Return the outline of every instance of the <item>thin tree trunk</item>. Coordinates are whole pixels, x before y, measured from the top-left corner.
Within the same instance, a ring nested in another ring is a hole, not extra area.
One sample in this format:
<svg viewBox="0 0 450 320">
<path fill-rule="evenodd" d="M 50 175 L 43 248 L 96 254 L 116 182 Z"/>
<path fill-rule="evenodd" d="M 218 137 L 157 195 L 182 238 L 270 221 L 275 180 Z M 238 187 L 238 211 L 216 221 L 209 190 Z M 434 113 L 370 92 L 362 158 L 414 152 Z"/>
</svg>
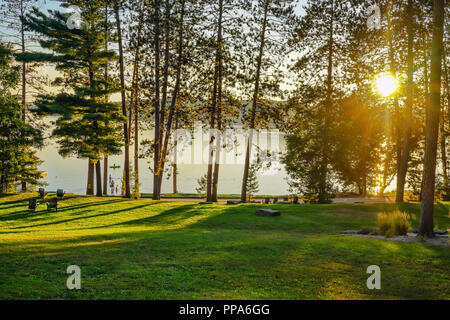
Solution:
<svg viewBox="0 0 450 320">
<path fill-rule="evenodd" d="M 423 184 L 421 208 L 419 231 L 420 236 L 434 237 L 433 224 L 434 199 L 437 151 L 438 136 L 441 94 L 441 67 L 443 47 L 444 2 L 446 0 L 434 0 L 433 13 L 433 28 L 432 45 L 431 62 L 430 85 L 430 105 L 426 119 L 426 142 L 424 168 L 423 175 L 424 175 Z"/>
<path fill-rule="evenodd" d="M 117 28 L 117 32 L 119 48 L 120 79 L 121 85 L 122 114 L 127 117 L 126 97 L 125 92 L 124 67 L 124 61 L 122 40 L 121 27 L 119 8 L 118 0 L 114 0 L 114 8 L 116 20 Z M 123 128 L 124 133 L 125 153 L 124 173 L 125 177 L 125 197 L 129 199 L 131 195 L 130 190 L 130 185 L 129 154 L 129 147 L 128 130 L 128 126 L 127 121 L 124 121 Z"/>
<path fill-rule="evenodd" d="M 413 77 L 414 73 L 414 64 L 413 50 L 414 40 L 413 17 L 413 5 L 412 0 L 408 0 L 407 9 L 407 32 L 408 36 L 407 71 L 406 105 L 406 114 L 405 129 L 403 141 L 403 148 L 401 156 L 401 160 L 399 173 L 397 180 L 396 202 L 400 203 L 404 201 L 404 191 L 410 155 L 412 116 L 413 94 L 414 81 Z"/>
<path fill-rule="evenodd" d="M 398 93 L 397 90 L 394 94 L 393 101 L 395 117 L 394 124 L 395 122 L 395 128 L 394 132 L 396 141 L 395 142 L 396 168 L 396 177 L 400 177 L 400 169 L 402 154 L 402 129 L 401 125 L 399 107 Z M 389 53 L 390 66 L 391 72 L 394 78 L 397 78 L 397 72 L 396 63 L 394 55 L 393 38 L 394 29 L 392 19 L 394 9 L 394 5 L 395 1 L 390 1 L 390 13 L 388 16 L 388 21 L 389 29 L 388 33 Z M 397 178 L 397 190 L 401 189 L 400 183 Z"/>
<path fill-rule="evenodd" d="M 131 98 L 130 103 L 130 108 L 134 108 L 134 182 L 135 190 L 139 193 L 139 162 L 138 164 L 139 156 L 139 126 L 138 105 L 139 97 L 138 99 L 139 91 L 139 67 L 141 39 L 143 19 L 144 18 L 143 3 L 142 1 L 139 13 L 139 20 L 138 27 L 137 40 L 134 63 L 133 72 L 133 86 Z M 130 111 L 130 120 L 133 113 Z M 131 140 L 131 133 L 129 136 Z M 129 130 L 131 130 L 131 125 Z"/>
<path fill-rule="evenodd" d="M 102 187 L 101 168 L 101 164 L 100 160 L 98 160 L 95 165 L 96 171 L 96 196 L 101 197 L 103 196 Z"/>
<path fill-rule="evenodd" d="M 255 83 L 253 98 L 251 118 L 249 129 L 250 129 L 249 136 L 247 143 L 246 155 L 245 160 L 244 169 L 241 192 L 241 201 L 246 203 L 247 197 L 247 186 L 249 174 L 249 170 L 251 154 L 251 150 L 253 142 L 253 132 L 255 128 L 255 122 L 257 103 L 259 92 L 261 69 L 262 63 L 262 59 L 264 51 L 266 31 L 268 14 L 269 4 L 270 0 L 266 0 L 264 6 L 264 15 L 261 33 L 259 52 L 257 60 L 257 65 Z"/>
<path fill-rule="evenodd" d="M 163 144 L 164 130 L 165 118 L 167 99 L 168 86 L 169 66 L 169 60 L 170 38 L 170 4 L 169 0 L 166 0 L 165 7 L 164 39 L 165 44 L 164 53 L 163 80 L 162 89 L 162 97 L 160 113 L 160 126 L 159 145 L 161 148 Z M 161 168 L 161 174 L 159 178 L 158 189 L 158 194 L 160 197 L 162 181 L 164 172 Z M 160 152 L 160 158 L 158 159 L 161 167 L 162 159 L 162 152 Z"/>
<path fill-rule="evenodd" d="M 172 98 L 167 121 L 166 126 L 164 141 L 162 148 L 161 157 L 161 161 L 160 165 L 161 171 L 164 171 L 164 168 L 167 155 L 168 145 L 170 138 L 172 124 L 175 113 L 177 99 L 181 84 L 181 76 L 183 64 L 183 53 L 184 31 L 184 20 L 185 4 L 185 0 L 181 0 L 181 5 L 180 22 L 179 29 L 180 27 L 179 36 L 178 55 L 177 68 L 175 85 Z M 159 180 L 159 186 L 158 190 L 161 190 L 162 180 L 162 174 Z"/>
<path fill-rule="evenodd" d="M 443 174 L 443 187 L 444 191 L 443 200 L 448 201 L 450 198 L 450 189 L 448 181 L 447 151 L 446 144 L 448 134 L 446 127 L 446 119 L 448 122 L 448 114 L 447 116 L 450 100 L 450 95 L 448 83 L 449 79 L 448 78 L 448 71 L 446 61 L 446 50 L 444 45 L 443 52 L 443 59 L 444 69 L 443 67 L 444 74 L 445 86 L 444 90 L 446 94 L 447 98 L 447 109 L 445 103 L 442 103 L 441 122 L 441 126 L 440 130 L 441 134 L 440 142 L 441 154 L 441 162 Z"/>
<path fill-rule="evenodd" d="M 159 164 L 159 155 L 160 147 L 159 143 L 160 139 L 160 123 L 159 119 L 160 115 L 160 27 L 159 23 L 160 15 L 160 0 L 155 0 L 154 4 L 155 6 L 154 29 L 155 27 L 154 34 L 155 58 L 155 94 L 154 109 L 155 125 L 154 148 L 154 160 L 153 191 L 152 200 L 159 200 L 160 198 L 158 191 L 159 189 L 159 183 L 161 172 Z"/>
<path fill-rule="evenodd" d="M 108 184 L 108 155 L 104 153 L 103 174 L 103 194 L 107 196 Z M 105 31 L 104 29 L 105 35 L 105 51 L 109 50 L 108 49 L 108 43 L 109 39 L 108 34 L 108 5 L 106 5 L 105 8 Z M 105 62 L 104 71 L 104 76 L 105 82 L 108 82 L 108 62 Z M 109 98 L 107 94 L 105 97 L 105 102 L 108 102 Z"/>
<path fill-rule="evenodd" d="M 334 1 L 332 1 L 329 39 L 328 48 L 328 58 L 327 81 L 327 97 L 325 102 L 324 119 L 323 141 L 322 154 L 321 173 L 318 199 L 319 203 L 325 203 L 328 197 L 327 192 L 327 187 L 328 165 L 329 161 L 328 157 L 329 151 L 329 139 L 328 135 L 329 117 L 330 110 L 332 105 L 333 83 L 333 57 L 334 53 L 333 49 L 334 43 Z"/>
<path fill-rule="evenodd" d="M 173 194 L 177 194 L 178 193 L 177 182 L 177 152 L 178 138 L 177 134 L 178 124 L 178 116 L 176 113 L 175 118 L 175 129 L 174 146 L 173 165 L 173 172 L 172 176 L 173 182 Z"/>
<path fill-rule="evenodd" d="M 428 111 L 429 105 L 429 86 L 428 75 L 429 77 L 428 70 L 428 58 L 427 51 L 428 43 L 425 35 L 425 37 L 423 47 L 424 70 L 424 92 L 425 96 L 424 99 L 425 111 L 425 115 L 426 117 Z M 422 176 L 421 185 L 421 189 L 419 197 L 419 201 L 422 201 L 422 197 L 423 179 L 423 174 Z M 424 137 L 425 135 L 425 127 L 424 129 Z"/>
<path fill-rule="evenodd" d="M 108 179 L 108 157 L 105 153 L 104 157 L 103 166 L 104 166 L 103 171 L 103 195 L 107 195 Z"/>
<path fill-rule="evenodd" d="M 216 117 L 217 101 L 218 79 L 219 68 L 220 52 L 220 46 L 222 30 L 223 8 L 223 4 L 221 0 L 219 0 L 218 26 L 217 41 L 217 46 L 214 69 L 213 91 L 211 108 L 210 121 L 210 138 L 209 143 L 207 176 L 206 189 L 206 201 L 212 201 L 213 170 L 214 148 L 214 142 L 216 138 L 215 125 Z"/>
<path fill-rule="evenodd" d="M 26 119 L 26 64 L 24 61 L 22 64 L 22 119 L 25 123 Z M 21 22 L 21 47 L 22 53 L 24 53 L 26 48 L 25 47 L 25 36 L 24 25 L 22 21 Z M 27 184 L 24 180 L 21 184 L 21 188 L 22 192 L 26 192 L 27 190 Z M 24 16 L 24 11 L 23 0 L 20 0 L 20 4 L 21 16 Z"/>
<path fill-rule="evenodd" d="M 220 16 L 217 40 L 217 44 L 218 68 L 217 109 L 217 128 L 220 134 L 218 135 L 216 143 L 216 159 L 214 165 L 211 201 L 216 202 L 218 201 L 218 183 L 220 163 L 221 152 L 221 148 L 222 140 L 221 142 L 222 118 L 222 95 L 223 73 L 223 62 L 222 55 L 223 43 L 222 26 L 223 4 L 223 0 L 220 0 L 219 3 Z"/>
<path fill-rule="evenodd" d="M 88 176 L 86 194 L 89 195 L 94 195 L 94 164 L 92 160 L 90 159 L 88 159 Z"/>
</svg>

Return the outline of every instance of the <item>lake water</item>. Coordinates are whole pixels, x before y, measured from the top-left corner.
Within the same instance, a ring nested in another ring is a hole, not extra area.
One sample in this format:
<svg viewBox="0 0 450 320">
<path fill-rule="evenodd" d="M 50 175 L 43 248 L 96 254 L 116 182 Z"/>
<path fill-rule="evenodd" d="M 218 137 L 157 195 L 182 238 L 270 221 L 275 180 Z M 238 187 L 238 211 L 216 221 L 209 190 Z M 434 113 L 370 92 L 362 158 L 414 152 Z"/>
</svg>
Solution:
<svg viewBox="0 0 450 320">
<path fill-rule="evenodd" d="M 68 193 L 85 194 L 86 188 L 88 159 L 63 158 L 58 154 L 57 145 L 54 140 L 48 140 L 45 148 L 37 153 L 38 157 L 44 161 L 39 170 L 46 171 L 47 177 L 43 180 L 49 185 L 44 188 L 48 190 L 64 189 Z M 180 140 L 177 154 L 178 170 L 178 193 L 196 193 L 197 180 L 207 172 L 209 133 L 198 128 L 193 134 L 178 132 L 178 136 Z M 283 166 L 276 159 L 278 153 L 285 151 L 284 135 L 275 130 L 255 133 L 252 155 L 269 149 L 273 165 L 268 168 L 264 168 L 258 171 L 259 194 L 274 195 L 283 195 L 288 193 L 288 185 L 286 179 L 286 173 Z M 228 152 L 223 151 L 219 175 L 219 182 L 218 189 L 220 194 L 240 194 L 245 150 L 246 133 L 238 128 L 225 133 L 222 139 L 227 142 Z M 153 165 L 145 159 L 139 159 L 139 175 L 141 186 L 141 193 L 151 193 L 153 185 L 153 175 L 149 168 Z M 118 165 L 120 169 L 108 169 L 112 177 L 120 186 L 123 169 L 123 155 L 109 157 L 109 166 Z M 162 193 L 172 193 L 172 180 L 163 180 Z M 142 134 L 139 140 L 148 139 L 153 140 L 153 132 L 147 131 Z M 130 159 L 133 164 L 133 147 L 130 147 Z M 170 159 L 174 158 L 171 154 Z"/>
</svg>

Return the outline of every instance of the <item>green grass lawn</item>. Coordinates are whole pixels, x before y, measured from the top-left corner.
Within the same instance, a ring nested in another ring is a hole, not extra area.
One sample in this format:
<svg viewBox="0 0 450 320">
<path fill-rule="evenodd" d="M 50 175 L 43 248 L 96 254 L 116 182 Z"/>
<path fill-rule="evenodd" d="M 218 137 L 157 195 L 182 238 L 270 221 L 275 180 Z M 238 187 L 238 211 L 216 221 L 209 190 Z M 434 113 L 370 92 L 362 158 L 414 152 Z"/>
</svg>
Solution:
<svg viewBox="0 0 450 320">
<path fill-rule="evenodd" d="M 26 200 L 33 195 L 23 194 L 0 197 L 0 299 L 381 299 L 450 299 L 450 247 L 414 243 L 405 243 L 340 236 L 341 231 L 375 225 L 377 212 L 397 209 L 396 204 L 271 205 L 267 206 L 282 210 L 282 217 L 258 217 L 253 214 L 258 205 L 245 204 L 234 206 L 214 205 L 144 200 L 131 201 L 118 198 L 68 197 L 60 203 L 60 211 L 48 213 L 42 204 L 37 212 L 28 213 Z M 66 267 L 74 264 L 81 267 L 82 290 L 66 289 Z M 368 290 L 366 268 L 373 264 L 381 266 L 382 275 L 381 290 Z M 448 228 L 450 203 L 438 203 L 436 207 L 436 226 L 441 229 Z M 416 204 L 402 204 L 401 209 L 411 213 L 416 227 L 420 207 Z"/>
</svg>

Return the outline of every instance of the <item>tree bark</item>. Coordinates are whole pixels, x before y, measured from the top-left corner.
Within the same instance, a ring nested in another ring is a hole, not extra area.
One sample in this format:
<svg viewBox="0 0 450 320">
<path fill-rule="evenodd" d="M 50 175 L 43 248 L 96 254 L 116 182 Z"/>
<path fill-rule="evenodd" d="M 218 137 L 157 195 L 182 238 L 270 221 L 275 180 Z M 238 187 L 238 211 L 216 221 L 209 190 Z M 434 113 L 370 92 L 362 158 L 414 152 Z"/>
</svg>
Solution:
<svg viewBox="0 0 450 320">
<path fill-rule="evenodd" d="M 118 0 L 114 0 L 114 8 L 116 20 L 119 51 L 120 76 L 121 88 L 121 92 L 122 112 L 124 117 L 127 117 L 126 97 L 125 92 L 124 66 L 124 61 L 122 40 L 121 27 L 120 17 L 119 10 L 119 5 Z M 129 152 L 128 126 L 127 121 L 124 121 L 123 128 L 124 133 L 125 155 L 124 171 L 125 179 L 125 192 L 124 197 L 129 198 L 131 197 L 130 188 Z"/>
<path fill-rule="evenodd" d="M 164 53 L 163 80 L 162 89 L 162 96 L 160 114 L 160 131 L 158 144 L 161 148 L 163 144 L 164 130 L 165 117 L 167 100 L 168 84 L 169 68 L 169 60 L 170 38 L 170 4 L 169 0 L 166 0 L 165 7 L 164 40 L 165 44 Z M 158 188 L 158 196 L 160 197 L 162 181 L 164 173 L 162 166 L 161 168 L 162 158 L 162 151 L 159 155 L 160 158 L 158 159 L 161 172 L 159 179 Z"/>
<path fill-rule="evenodd" d="M 175 85 L 172 97 L 171 104 L 169 108 L 169 113 L 167 121 L 166 126 L 164 141 L 162 148 L 161 155 L 160 170 L 164 172 L 165 163 L 167 155 L 168 145 L 170 138 L 171 131 L 173 120 L 175 113 L 177 99 L 181 84 L 181 78 L 183 63 L 183 57 L 184 27 L 185 0 L 181 0 L 181 7 L 179 31 L 178 59 L 177 64 Z M 159 181 L 159 185 L 158 190 L 161 191 L 162 180 L 163 176 L 161 174 Z"/>
<path fill-rule="evenodd" d="M 24 61 L 22 64 L 22 119 L 25 123 L 26 119 L 26 64 Z M 24 24 L 21 20 L 21 50 L 23 54 L 25 51 L 25 37 Z M 25 10 L 23 4 L 23 0 L 20 0 L 20 6 L 21 16 L 24 16 L 25 12 Z M 25 181 L 24 180 L 21 184 L 21 188 L 22 192 L 26 192 L 27 190 L 27 185 Z"/>
<path fill-rule="evenodd" d="M 446 127 L 446 116 L 448 122 L 448 116 L 450 99 L 450 95 L 448 81 L 448 71 L 446 61 L 446 50 L 444 45 L 443 52 L 443 66 L 445 85 L 444 91 L 445 91 L 447 98 L 447 109 L 445 103 L 442 103 L 441 119 L 440 138 L 441 158 L 441 162 L 443 174 L 443 187 L 444 191 L 443 200 L 447 201 L 450 200 L 450 189 L 448 181 L 447 150 L 446 144 L 448 133 Z"/>
<path fill-rule="evenodd" d="M 413 5 L 412 0 L 408 0 L 406 21 L 407 25 L 408 44 L 407 63 L 407 76 L 406 103 L 406 114 L 405 129 L 403 141 L 403 149 L 401 155 L 401 159 L 397 181 L 396 202 L 400 203 L 404 201 L 404 190 L 406 181 L 406 177 L 410 155 L 410 147 L 412 119 L 413 89 L 414 85 L 413 81 L 414 69 L 414 59 L 413 54 L 414 39 L 413 16 Z"/>
<path fill-rule="evenodd" d="M 428 58 L 427 51 L 428 45 L 427 41 L 426 36 L 425 36 L 423 48 L 424 69 L 424 92 L 425 96 L 424 98 L 425 110 L 425 114 L 426 116 L 428 111 L 429 105 L 429 86 L 428 75 L 429 77 L 428 70 Z M 422 196 L 423 180 L 423 176 L 422 174 L 421 189 L 419 197 L 419 201 L 422 201 Z M 424 137 L 426 133 L 424 131 Z"/>
<path fill-rule="evenodd" d="M 178 139 L 177 135 L 178 123 L 178 116 L 176 113 L 175 118 L 175 130 L 174 145 L 173 164 L 173 172 L 172 176 L 173 182 L 173 194 L 177 194 L 178 193 L 177 182 L 177 151 Z"/>
<path fill-rule="evenodd" d="M 104 153 L 103 174 L 103 194 L 107 196 L 108 184 L 108 155 Z M 105 31 L 104 29 L 105 35 L 105 51 L 109 50 L 108 49 L 108 43 L 109 39 L 108 34 L 108 5 L 105 5 Z M 108 82 L 108 62 L 106 62 L 104 68 L 105 68 L 104 72 L 104 76 L 105 82 Z M 109 98 L 107 94 L 105 97 L 105 102 L 108 102 Z"/>
<path fill-rule="evenodd" d="M 143 3 L 142 1 L 139 13 L 139 19 L 138 26 L 137 39 L 134 62 L 133 71 L 133 77 L 132 92 L 130 102 L 130 109 L 134 107 L 134 182 L 135 190 L 139 193 L 139 162 L 138 164 L 139 156 L 139 118 L 138 113 L 139 97 L 138 99 L 139 91 L 139 67 L 140 53 L 141 39 L 143 19 L 144 19 Z M 132 117 L 132 112 L 130 112 L 130 120 Z M 131 124 L 129 130 L 131 131 Z M 131 132 L 129 138 L 131 139 Z"/>
<path fill-rule="evenodd" d="M 94 164 L 92 160 L 90 159 L 88 159 L 88 176 L 86 194 L 89 195 L 94 195 Z"/>
<path fill-rule="evenodd" d="M 217 101 L 218 81 L 219 68 L 220 52 L 220 46 L 222 30 L 223 10 L 223 4 L 222 0 L 219 0 L 218 24 L 217 43 L 216 55 L 215 59 L 214 70 L 213 91 L 211 107 L 210 114 L 210 135 L 208 155 L 208 162 L 206 188 L 206 201 L 212 201 L 213 171 L 214 147 L 214 142 L 216 138 L 215 124 L 216 118 Z"/>
<path fill-rule="evenodd" d="M 160 123 L 159 119 L 160 115 L 160 28 L 159 24 L 160 6 L 160 0 L 155 0 L 154 4 L 155 8 L 154 27 L 154 36 L 155 58 L 155 94 L 154 109 L 155 125 L 154 148 L 154 164 L 153 187 L 153 191 L 152 200 L 159 200 L 160 198 L 158 190 L 159 190 L 159 183 L 161 171 L 159 165 L 159 155 L 160 147 L 159 143 L 160 139 Z"/>
<path fill-rule="evenodd" d="M 250 124 L 249 128 L 250 130 L 247 145 L 243 176 L 241 192 L 241 201 L 246 203 L 247 197 L 247 186 L 249 174 L 249 170 L 251 154 L 251 150 L 253 142 L 253 132 L 255 128 L 255 122 L 257 103 L 259 93 L 260 79 L 262 63 L 262 59 L 264 51 L 266 32 L 269 4 L 270 0 L 266 0 L 264 4 L 264 16 L 262 25 L 259 52 L 257 60 L 257 65 L 255 82 L 253 98 L 252 109 Z"/>
<path fill-rule="evenodd" d="M 441 68 L 443 45 L 444 4 L 446 0 L 434 0 L 433 13 L 433 30 L 431 56 L 430 91 L 430 106 L 427 113 L 426 122 L 426 142 L 424 168 L 424 172 L 421 209 L 419 231 L 420 236 L 434 237 L 433 224 L 434 195 L 435 187 L 436 163 L 439 122 L 441 95 Z"/>
<path fill-rule="evenodd" d="M 325 203 L 328 197 L 327 194 L 327 186 L 328 166 L 329 160 L 328 156 L 329 152 L 329 139 L 328 135 L 329 117 L 330 110 L 332 105 L 333 83 L 333 58 L 334 52 L 333 48 L 334 44 L 334 1 L 332 1 L 330 27 L 328 49 L 328 57 L 327 80 L 327 97 L 325 102 L 324 119 L 323 141 L 322 154 L 321 173 L 319 191 L 318 199 L 319 203 Z"/>
<path fill-rule="evenodd" d="M 103 196 L 102 187 L 101 168 L 101 164 L 100 160 L 97 160 L 95 165 L 96 171 L 96 196 L 101 197 Z"/>
<path fill-rule="evenodd" d="M 222 140 L 221 142 L 222 119 L 222 95 L 223 73 L 223 62 L 222 55 L 223 43 L 222 26 L 223 4 L 223 0 L 220 0 L 219 3 L 220 17 L 220 21 L 218 30 L 217 43 L 218 68 L 217 101 L 217 112 L 216 116 L 217 120 L 217 128 L 220 133 L 217 138 L 216 145 L 216 159 L 214 165 L 214 169 L 212 186 L 212 190 L 211 201 L 216 202 L 218 201 L 218 183 L 220 163 L 221 152 L 221 148 Z"/>
</svg>

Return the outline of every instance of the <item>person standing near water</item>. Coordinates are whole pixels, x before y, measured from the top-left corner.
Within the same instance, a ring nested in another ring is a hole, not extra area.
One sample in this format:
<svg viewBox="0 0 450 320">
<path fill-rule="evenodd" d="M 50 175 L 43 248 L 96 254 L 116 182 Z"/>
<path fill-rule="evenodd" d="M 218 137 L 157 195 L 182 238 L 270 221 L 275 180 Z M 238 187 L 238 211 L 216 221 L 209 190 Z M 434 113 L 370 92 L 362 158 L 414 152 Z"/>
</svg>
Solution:
<svg viewBox="0 0 450 320">
<path fill-rule="evenodd" d="M 111 179 L 110 182 L 111 194 L 114 195 L 114 183 L 115 185 L 114 180 Z"/>
</svg>

